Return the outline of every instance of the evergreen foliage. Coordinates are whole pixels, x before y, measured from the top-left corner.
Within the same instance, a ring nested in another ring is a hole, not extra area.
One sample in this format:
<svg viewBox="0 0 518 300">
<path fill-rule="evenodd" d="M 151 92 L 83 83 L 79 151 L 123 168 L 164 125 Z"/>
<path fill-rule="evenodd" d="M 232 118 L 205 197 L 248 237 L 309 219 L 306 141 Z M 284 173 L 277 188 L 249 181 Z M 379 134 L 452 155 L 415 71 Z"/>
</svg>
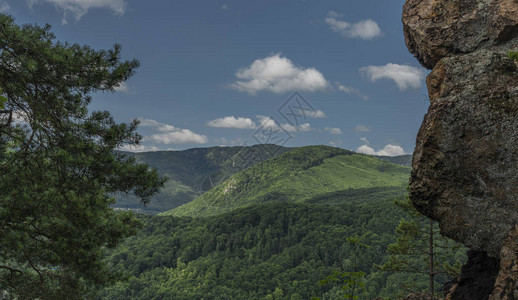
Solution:
<svg viewBox="0 0 518 300">
<path fill-rule="evenodd" d="M 83 297 L 86 287 L 90 284 L 101 286 L 108 284 L 114 280 L 101 261 L 104 247 L 113 247 L 126 237 L 134 233 L 138 222 L 128 213 L 119 213 L 108 207 L 113 201 L 111 194 L 117 192 L 133 192 L 145 202 L 157 191 L 163 182 L 156 171 L 114 152 L 115 148 L 127 143 L 136 145 L 141 137 L 134 132 L 138 122 L 127 124 L 116 124 L 108 112 L 88 112 L 87 107 L 91 100 L 90 93 L 97 91 L 112 91 L 133 74 L 138 61 L 120 61 L 120 46 L 116 45 L 112 49 L 98 51 L 86 46 L 56 41 L 48 26 L 26 25 L 18 26 L 10 16 L 0 13 L 0 87 L 2 91 L 1 105 L 5 113 L 0 114 L 0 287 L 7 298 L 24 299 L 74 299 Z"/>
<path fill-rule="evenodd" d="M 381 270 L 408 273 L 412 273 L 424 279 L 428 279 L 427 293 L 434 298 L 436 294 L 441 291 L 442 284 L 448 278 L 452 278 L 456 276 L 460 273 L 460 269 L 466 258 L 465 255 L 454 255 L 461 248 L 459 244 L 441 235 L 440 234 L 437 222 L 423 216 L 414 208 L 407 195 L 403 201 L 396 199 L 395 204 L 400 207 L 407 213 L 407 217 L 401 220 L 395 231 L 397 238 L 396 242 L 389 245 L 388 250 L 389 254 L 386 262 L 380 266 L 378 266 Z M 410 292 L 424 291 L 422 283 L 408 281 L 406 282 L 401 282 L 401 290 L 402 294 Z"/>
<path fill-rule="evenodd" d="M 397 280 L 407 282 L 415 281 L 422 286 L 427 284 L 426 278 L 417 278 L 412 274 L 380 271 L 374 264 L 383 264 L 387 259 L 387 246 L 395 241 L 394 229 L 406 213 L 394 205 L 391 199 L 369 201 L 365 203 L 343 201 L 341 206 L 332 206 L 301 203 L 278 203 L 272 202 L 253 205 L 215 216 L 200 218 L 161 216 L 142 216 L 144 227 L 135 237 L 130 237 L 119 247 L 109 252 L 106 259 L 113 272 L 124 272 L 128 280 L 100 291 L 99 299 L 309 299 L 317 296 L 323 299 L 342 299 L 346 295 L 342 289 L 343 283 L 320 285 L 319 281 L 333 273 L 364 272 L 365 276 L 355 278 L 357 284 L 364 282 L 364 288 L 355 290 L 354 295 L 362 299 L 371 299 L 378 296 L 394 299 L 400 290 Z M 345 237 L 364 236 L 360 242 L 369 246 L 368 248 L 346 241 Z M 458 249 L 456 255 L 463 256 L 463 249 Z"/>
<path fill-rule="evenodd" d="M 356 234 L 355 236 L 346 238 L 346 241 L 353 245 L 352 262 L 352 267 L 350 271 L 344 272 L 333 271 L 333 274 L 320 281 L 319 284 L 324 285 L 330 283 L 337 283 L 342 291 L 344 292 L 343 297 L 347 299 L 359 299 L 360 292 L 365 286 L 363 279 L 367 273 L 358 269 L 359 261 L 359 254 L 362 249 L 368 249 L 369 245 L 361 243 L 370 232 L 367 233 L 360 237 Z M 320 300 L 320 298 L 316 297 L 314 299 Z"/>
</svg>

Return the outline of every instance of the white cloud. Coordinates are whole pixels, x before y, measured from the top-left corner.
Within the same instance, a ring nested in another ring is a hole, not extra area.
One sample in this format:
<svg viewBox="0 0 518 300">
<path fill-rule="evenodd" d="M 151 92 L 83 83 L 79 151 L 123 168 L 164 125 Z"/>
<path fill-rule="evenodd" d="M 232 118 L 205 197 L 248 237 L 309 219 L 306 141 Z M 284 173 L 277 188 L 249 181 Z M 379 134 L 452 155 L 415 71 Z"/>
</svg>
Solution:
<svg viewBox="0 0 518 300">
<path fill-rule="evenodd" d="M 155 146 L 136 145 L 125 145 L 119 148 L 118 149 L 118 150 L 132 152 L 144 152 L 158 151 L 162 150 Z"/>
<path fill-rule="evenodd" d="M 131 93 L 129 88 L 127 84 L 124 82 L 122 82 L 122 83 L 114 88 L 116 92 L 119 92 L 129 94 Z"/>
<path fill-rule="evenodd" d="M 279 129 L 279 127 L 274 119 L 270 118 L 270 117 L 258 115 L 257 118 L 258 118 L 260 123 L 260 127 L 264 128 L 265 129 L 270 129 L 275 130 Z"/>
<path fill-rule="evenodd" d="M 227 4 L 223 4 L 221 7 L 221 10 L 228 10 L 229 8 Z"/>
<path fill-rule="evenodd" d="M 143 139 L 146 140 L 150 140 L 157 143 L 164 144 L 185 144 L 189 143 L 200 144 L 204 144 L 208 142 L 208 138 L 204 135 L 197 134 L 188 129 L 184 129 L 176 127 L 172 125 L 161 123 L 151 119 L 139 118 L 140 124 L 143 127 L 154 127 L 162 133 L 157 133 Z"/>
<path fill-rule="evenodd" d="M 305 111 L 305 114 L 310 117 L 313 118 L 326 118 L 326 114 L 322 111 L 321 110 L 317 110 L 315 111 Z"/>
<path fill-rule="evenodd" d="M 198 144 L 204 144 L 208 142 L 208 138 L 204 135 L 197 134 L 187 129 L 179 129 L 178 131 L 166 132 L 158 134 L 154 134 L 145 140 L 150 140 L 162 144 L 191 144 L 189 143 Z"/>
<path fill-rule="evenodd" d="M 369 19 L 360 21 L 354 24 L 349 23 L 340 19 L 341 15 L 331 10 L 325 20 L 325 21 L 330 27 L 334 31 L 340 33 L 343 37 L 350 38 L 358 38 L 366 40 L 381 36 L 382 32 L 378 25 L 375 21 Z"/>
<path fill-rule="evenodd" d="M 311 131 L 312 129 L 309 123 L 304 123 L 299 125 L 298 131 L 307 132 Z"/>
<path fill-rule="evenodd" d="M 368 66 L 360 68 L 360 72 L 366 75 L 374 82 L 380 79 L 390 79 L 394 81 L 397 85 L 400 90 L 405 90 L 409 88 L 419 88 L 421 85 L 425 76 L 425 73 L 422 69 L 406 65 L 402 65 L 389 63 L 387 65 L 381 66 Z"/>
<path fill-rule="evenodd" d="M 5 1 L 0 1 L 0 12 L 3 13 L 10 11 L 11 9 L 10 5 Z"/>
<path fill-rule="evenodd" d="M 287 124 L 282 124 L 281 127 L 285 130 L 289 132 L 296 132 L 298 131 L 296 126 L 291 125 L 286 123 Z"/>
<path fill-rule="evenodd" d="M 237 118 L 233 116 L 226 116 L 228 117 L 219 118 L 208 122 L 207 125 L 211 127 L 224 128 L 248 129 L 254 129 L 257 127 L 255 123 L 252 119 L 248 118 L 239 117 Z"/>
<path fill-rule="evenodd" d="M 157 127 L 163 124 L 161 123 L 160 123 L 155 120 L 143 118 L 138 118 L 138 119 L 140 123 L 139 125 L 143 127 Z"/>
<path fill-rule="evenodd" d="M 261 91 L 268 91 L 279 94 L 285 92 L 297 90 L 302 91 L 311 91 L 324 90 L 329 86 L 328 82 L 320 72 L 314 68 L 302 68 L 297 66 L 289 59 L 278 54 L 275 54 L 268 57 L 256 60 L 248 67 L 238 70 L 235 75 L 239 80 L 230 85 L 233 89 L 254 95 Z"/>
<path fill-rule="evenodd" d="M 368 145 L 369 143 L 370 145 L 370 143 L 366 137 L 363 137 L 359 139 L 364 142 L 364 143 Z"/>
<path fill-rule="evenodd" d="M 311 126 L 309 123 L 305 123 L 301 124 L 297 127 L 287 123 L 281 124 L 281 126 L 284 130 L 285 130 L 289 132 L 308 132 L 312 130 Z"/>
<path fill-rule="evenodd" d="M 330 132 L 331 134 L 338 135 L 342 134 L 342 132 L 340 128 L 336 128 L 326 127 L 325 130 L 326 131 Z"/>
<path fill-rule="evenodd" d="M 361 93 L 358 89 L 351 87 L 345 86 L 339 83 L 336 83 L 337 88 L 338 90 L 349 94 L 353 94 L 358 96 L 362 99 L 364 100 L 368 100 L 369 98 L 369 97 Z"/>
<path fill-rule="evenodd" d="M 407 154 L 401 146 L 394 145 L 390 144 L 386 145 L 383 149 L 376 151 L 371 147 L 365 144 L 357 148 L 356 152 L 370 155 L 385 156 L 396 156 L 403 155 Z"/>
<path fill-rule="evenodd" d="M 34 4 L 41 2 L 45 2 L 54 5 L 58 11 L 59 10 L 63 12 L 63 16 L 62 23 L 64 24 L 68 23 L 69 16 L 72 16 L 78 22 L 90 9 L 101 8 L 107 8 L 111 10 L 114 14 L 118 15 L 122 15 L 125 13 L 127 2 L 126 4 L 126 0 L 27 0 L 30 8 L 32 8 Z"/>
<path fill-rule="evenodd" d="M 298 127 L 287 123 L 281 124 L 280 124 L 276 121 L 270 117 L 258 115 L 257 117 L 259 120 L 260 125 L 258 125 L 264 129 L 278 130 L 281 128 L 288 132 L 308 132 L 314 130 L 311 127 L 310 123 L 304 123 L 299 125 Z"/>
<path fill-rule="evenodd" d="M 357 125 L 354 130 L 357 132 L 370 132 L 371 128 L 367 126 L 363 125 Z"/>
</svg>

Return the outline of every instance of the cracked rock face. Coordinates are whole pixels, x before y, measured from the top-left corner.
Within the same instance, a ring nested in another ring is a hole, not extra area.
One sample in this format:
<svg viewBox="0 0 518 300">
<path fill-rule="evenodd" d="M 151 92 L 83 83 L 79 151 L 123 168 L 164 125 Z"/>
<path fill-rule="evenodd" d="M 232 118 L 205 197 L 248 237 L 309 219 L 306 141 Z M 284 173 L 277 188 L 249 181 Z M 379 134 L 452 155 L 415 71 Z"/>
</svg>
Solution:
<svg viewBox="0 0 518 300">
<path fill-rule="evenodd" d="M 406 44 L 410 52 L 414 54 L 420 63 L 431 70 L 440 59 L 449 56 L 469 53 L 479 49 L 491 49 L 495 51 L 508 48 L 513 44 L 512 40 L 518 36 L 518 1 L 514 0 L 407 0 L 404 6 L 402 19 Z"/>
<path fill-rule="evenodd" d="M 497 258 L 504 239 L 509 231 L 518 221 L 518 64 L 504 55 L 482 50 L 471 54 L 446 58 L 439 62 L 427 79 L 431 105 L 418 134 L 413 163 L 413 169 L 410 185 L 410 196 L 416 208 L 439 222 L 442 233 L 464 243 L 472 249 L 485 251 Z"/>
<path fill-rule="evenodd" d="M 407 0 L 404 6 L 402 20 L 407 47 L 424 67 L 433 70 L 426 79 L 431 104 L 418 134 L 413 160 L 413 169 L 410 182 L 410 197 L 415 207 L 424 214 L 438 221 L 443 234 L 463 243 L 472 249 L 485 253 L 500 262 L 499 269 L 490 299 L 518 299 L 518 230 L 518 220 L 518 62 L 507 57 L 507 51 L 518 51 L 518 0 Z"/>
</svg>

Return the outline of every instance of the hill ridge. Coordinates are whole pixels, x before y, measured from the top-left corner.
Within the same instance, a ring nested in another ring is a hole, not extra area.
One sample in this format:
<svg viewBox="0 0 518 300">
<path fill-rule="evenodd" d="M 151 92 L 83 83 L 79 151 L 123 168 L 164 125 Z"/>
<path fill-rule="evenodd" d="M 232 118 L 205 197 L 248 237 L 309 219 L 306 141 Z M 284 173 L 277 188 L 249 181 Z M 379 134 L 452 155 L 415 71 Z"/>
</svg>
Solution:
<svg viewBox="0 0 518 300">
<path fill-rule="evenodd" d="M 366 199 L 377 194 L 381 197 L 405 192 L 410 172 L 409 168 L 391 163 L 371 156 L 360 154 L 344 149 L 321 145 L 300 147 L 255 165 L 234 175 L 219 185 L 184 205 L 164 213 L 162 215 L 187 216 L 204 216 L 218 214 L 252 204 L 270 201 L 311 202 L 314 197 L 320 202 L 338 203 L 337 198 L 346 195 L 355 195 L 355 199 Z M 360 191 L 366 192 L 368 197 Z"/>
</svg>

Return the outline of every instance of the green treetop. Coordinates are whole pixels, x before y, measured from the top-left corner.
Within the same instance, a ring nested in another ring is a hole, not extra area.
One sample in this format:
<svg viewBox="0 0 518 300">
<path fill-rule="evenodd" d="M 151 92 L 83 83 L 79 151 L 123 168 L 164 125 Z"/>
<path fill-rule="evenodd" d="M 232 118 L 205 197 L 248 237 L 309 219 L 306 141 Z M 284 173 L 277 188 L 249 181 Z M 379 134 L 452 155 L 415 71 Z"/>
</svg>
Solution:
<svg viewBox="0 0 518 300">
<path fill-rule="evenodd" d="M 81 298 L 86 286 L 109 284 L 113 278 L 101 262 L 103 248 L 114 246 L 125 237 L 134 233 L 137 223 L 130 213 L 118 213 L 109 207 L 116 192 L 133 192 L 145 202 L 163 185 L 163 180 L 156 171 L 112 151 L 124 144 L 138 144 L 141 138 L 135 131 L 138 121 L 128 124 L 117 124 L 107 111 L 88 112 L 87 107 L 91 100 L 90 93 L 97 91 L 112 91 L 133 74 L 138 65 L 137 61 L 120 61 L 120 46 L 116 45 L 111 49 L 98 51 L 89 47 L 55 41 L 49 26 L 25 25 L 19 27 L 9 15 L 0 14 L 0 198 L 0 289 L 8 298 L 31 299 L 72 299 Z"/>
</svg>

